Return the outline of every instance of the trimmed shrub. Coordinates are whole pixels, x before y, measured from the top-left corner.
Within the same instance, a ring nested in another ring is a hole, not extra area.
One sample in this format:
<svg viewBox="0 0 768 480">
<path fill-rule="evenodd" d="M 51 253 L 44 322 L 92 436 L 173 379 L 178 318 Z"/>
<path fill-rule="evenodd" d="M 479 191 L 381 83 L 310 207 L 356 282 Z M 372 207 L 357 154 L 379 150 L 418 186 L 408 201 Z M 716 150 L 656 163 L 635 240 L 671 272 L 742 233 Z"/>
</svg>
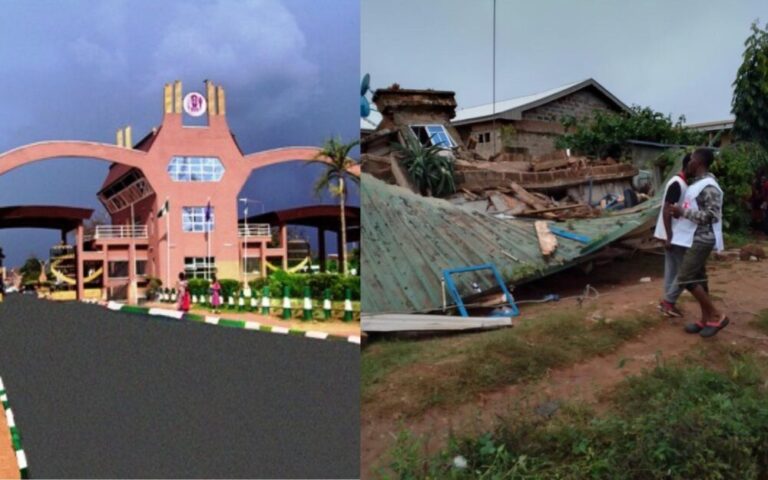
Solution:
<svg viewBox="0 0 768 480">
<path fill-rule="evenodd" d="M 309 274 L 289 273 L 282 271 L 278 271 L 266 278 L 262 278 L 251 281 L 250 286 L 253 291 L 260 292 L 264 286 L 268 286 L 273 297 L 282 295 L 285 286 L 289 287 L 291 292 L 294 297 L 303 295 L 305 286 L 310 288 L 312 297 L 318 299 L 323 298 L 325 290 L 330 289 L 333 300 L 345 300 L 345 289 L 350 288 L 353 300 L 360 300 L 360 278 L 356 276 L 345 276 L 335 273 L 325 273 Z"/>
<path fill-rule="evenodd" d="M 231 279 L 220 279 L 219 282 L 221 286 L 221 294 L 226 302 L 230 296 L 236 297 L 241 287 L 241 283 L 237 280 Z M 208 292 L 206 289 L 206 295 Z"/>
<path fill-rule="evenodd" d="M 200 278 L 193 278 L 188 280 L 188 287 L 191 295 L 197 295 L 198 297 L 202 295 L 209 295 L 210 282 L 208 280 Z"/>
<path fill-rule="evenodd" d="M 148 299 L 160 299 L 159 295 L 162 291 L 162 282 L 159 278 L 155 277 L 148 277 L 147 280 L 146 295 Z"/>
</svg>

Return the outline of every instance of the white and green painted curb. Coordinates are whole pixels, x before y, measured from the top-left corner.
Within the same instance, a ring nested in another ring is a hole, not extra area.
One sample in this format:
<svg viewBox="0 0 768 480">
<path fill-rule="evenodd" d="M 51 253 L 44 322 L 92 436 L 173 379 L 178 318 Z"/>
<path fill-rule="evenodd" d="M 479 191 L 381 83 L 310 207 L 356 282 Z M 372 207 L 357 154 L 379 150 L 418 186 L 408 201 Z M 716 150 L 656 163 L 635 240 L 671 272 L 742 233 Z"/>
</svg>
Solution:
<svg viewBox="0 0 768 480">
<path fill-rule="evenodd" d="M 178 320 L 202 323 L 219 326 L 287 335 L 291 335 L 323 340 L 345 341 L 351 343 L 360 344 L 361 336 L 341 336 L 318 331 L 309 331 L 279 326 L 263 325 L 257 322 L 252 321 L 225 319 L 220 317 L 186 313 L 175 310 L 127 305 L 118 302 L 110 301 L 100 304 L 113 311 L 164 317 Z"/>
<path fill-rule="evenodd" d="M 8 427 L 9 427 L 11 440 L 21 478 L 24 479 L 29 478 L 28 466 L 25 452 L 22 447 L 21 437 L 18 428 L 15 423 L 15 419 L 9 404 L 8 397 L 1 377 L 0 380 L 0 397 L 4 410 Z"/>
</svg>

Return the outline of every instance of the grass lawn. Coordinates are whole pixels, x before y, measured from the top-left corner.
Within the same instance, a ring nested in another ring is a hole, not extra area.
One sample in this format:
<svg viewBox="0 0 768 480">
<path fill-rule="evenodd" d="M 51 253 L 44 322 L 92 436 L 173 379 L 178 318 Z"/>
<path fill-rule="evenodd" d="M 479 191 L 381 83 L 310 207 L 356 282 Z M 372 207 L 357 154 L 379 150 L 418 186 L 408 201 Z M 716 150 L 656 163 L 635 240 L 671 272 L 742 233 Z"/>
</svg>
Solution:
<svg viewBox="0 0 768 480">
<path fill-rule="evenodd" d="M 403 430 L 392 452 L 392 462 L 381 476 L 397 478 L 500 479 L 749 479 L 768 478 L 768 393 L 766 389 L 766 366 L 756 355 L 745 349 L 721 344 L 704 346 L 688 358 L 667 365 L 661 364 L 639 376 L 628 378 L 610 394 L 608 411 L 598 415 L 584 405 L 564 404 L 553 418 L 546 418 L 521 412 L 502 420 L 496 430 L 477 437 L 453 438 L 447 448 L 434 457 L 425 457 L 421 442 Z"/>
<path fill-rule="evenodd" d="M 539 378 L 552 368 L 577 362 L 590 357 L 610 352 L 645 329 L 658 323 L 657 317 L 640 315 L 599 322 L 589 321 L 591 308 L 557 313 L 542 318 L 526 319 L 513 328 L 473 334 L 426 340 L 397 340 L 375 343 L 363 351 L 361 377 L 363 403 L 383 414 L 395 412 L 408 416 L 417 416 L 432 407 L 460 403 L 470 400 L 480 393 Z"/>
</svg>

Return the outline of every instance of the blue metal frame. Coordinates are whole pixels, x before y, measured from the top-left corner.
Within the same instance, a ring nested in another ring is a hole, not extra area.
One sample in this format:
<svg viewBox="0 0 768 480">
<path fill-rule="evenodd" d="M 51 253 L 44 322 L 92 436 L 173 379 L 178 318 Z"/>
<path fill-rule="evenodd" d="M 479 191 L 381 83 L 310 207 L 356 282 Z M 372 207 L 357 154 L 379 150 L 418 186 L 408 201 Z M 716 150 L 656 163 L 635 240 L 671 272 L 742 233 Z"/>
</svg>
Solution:
<svg viewBox="0 0 768 480">
<path fill-rule="evenodd" d="M 515 303 L 514 298 L 507 288 L 498 270 L 494 264 L 484 264 L 480 265 L 443 270 L 443 277 L 447 288 L 454 300 L 460 313 L 464 318 L 469 316 L 463 301 L 459 293 L 456 285 L 451 275 L 459 273 L 490 269 L 504 294 L 512 310 L 512 316 L 519 316 L 519 310 Z"/>
<path fill-rule="evenodd" d="M 589 244 L 592 240 L 590 238 L 584 235 L 578 234 L 574 232 L 558 228 L 559 227 L 550 226 L 549 229 L 552 233 L 561 237 L 576 241 L 585 244 Z"/>
</svg>

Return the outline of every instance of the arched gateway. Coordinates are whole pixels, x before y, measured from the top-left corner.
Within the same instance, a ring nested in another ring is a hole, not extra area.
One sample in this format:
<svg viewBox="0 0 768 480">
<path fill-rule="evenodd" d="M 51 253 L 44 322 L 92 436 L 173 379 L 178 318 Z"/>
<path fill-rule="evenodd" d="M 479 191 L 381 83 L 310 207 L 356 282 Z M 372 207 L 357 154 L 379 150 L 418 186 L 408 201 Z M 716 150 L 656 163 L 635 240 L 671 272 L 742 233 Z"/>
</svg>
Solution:
<svg viewBox="0 0 768 480">
<path fill-rule="evenodd" d="M 130 126 L 118 131 L 116 145 L 79 141 L 53 141 L 30 144 L 0 154 L 0 174 L 30 163 L 53 158 L 82 157 L 103 160 L 111 163 L 108 174 L 97 196 L 111 217 L 111 225 L 98 226 L 91 232 L 85 232 L 77 257 L 77 298 L 83 298 L 83 262 L 102 261 L 104 272 L 104 297 L 115 291 L 126 290 L 129 301 L 135 301 L 139 295 L 138 283 L 149 276 L 159 277 L 165 285 L 172 287 L 179 271 L 201 276 L 215 269 L 220 278 L 239 278 L 242 253 L 245 248 L 250 249 L 250 256 L 263 255 L 263 262 L 272 257 L 282 263 L 287 256 L 286 234 L 281 230 L 279 246 L 270 246 L 273 225 L 249 224 L 246 232 L 238 222 L 237 196 L 253 170 L 283 162 L 312 160 L 320 150 L 314 147 L 288 147 L 244 155 L 227 125 L 224 89 L 207 80 L 205 95 L 192 93 L 182 98 L 182 84 L 177 81 L 165 85 L 162 123 L 137 142 L 132 142 Z M 207 114 L 208 125 L 184 126 L 183 111 L 196 116 Z"/>
</svg>

